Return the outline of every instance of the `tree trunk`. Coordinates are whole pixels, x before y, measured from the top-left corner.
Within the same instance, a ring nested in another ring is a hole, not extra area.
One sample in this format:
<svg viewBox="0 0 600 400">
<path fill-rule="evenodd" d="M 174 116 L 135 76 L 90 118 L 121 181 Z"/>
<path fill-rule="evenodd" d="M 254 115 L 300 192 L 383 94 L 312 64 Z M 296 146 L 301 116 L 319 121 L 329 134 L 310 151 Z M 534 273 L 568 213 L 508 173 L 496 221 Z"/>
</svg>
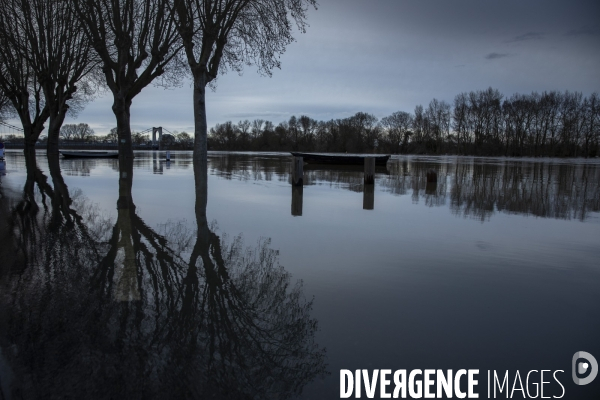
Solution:
<svg viewBox="0 0 600 400">
<path fill-rule="evenodd" d="M 121 95 L 116 94 L 114 97 L 114 102 L 112 108 L 116 117 L 117 125 L 119 158 L 120 162 L 123 158 L 133 159 L 133 151 L 131 138 L 130 115 L 131 100 L 122 99 Z"/>
<path fill-rule="evenodd" d="M 22 123 L 24 131 L 24 148 L 26 152 L 35 151 L 35 146 L 38 139 L 44 127 L 42 125 L 40 130 L 40 126 L 29 123 L 24 123 L 25 118 L 21 118 Z"/>
<path fill-rule="evenodd" d="M 34 152 L 35 150 L 35 145 L 39 136 L 39 132 L 36 136 L 32 129 L 25 129 L 24 132 L 24 148 L 26 153 Z"/>
<path fill-rule="evenodd" d="M 204 72 L 194 73 L 194 86 L 193 93 L 194 113 L 195 131 L 193 157 L 193 163 L 196 192 L 196 205 L 195 207 L 198 226 L 198 232 L 199 240 L 202 233 L 205 237 L 207 233 L 206 213 L 207 199 L 207 134 L 206 101 L 206 81 Z"/>
<path fill-rule="evenodd" d="M 59 112 L 55 115 L 50 117 L 49 121 L 47 145 L 47 155 L 58 155 L 59 140 L 60 130 L 63 124 L 66 114 L 66 110 L 62 112 Z"/>
<path fill-rule="evenodd" d="M 207 135 L 206 100 L 206 79 L 204 71 L 194 72 L 194 87 L 193 92 L 194 114 L 195 130 L 193 158 L 194 158 L 194 162 L 201 161 L 206 164 L 207 156 Z"/>
</svg>

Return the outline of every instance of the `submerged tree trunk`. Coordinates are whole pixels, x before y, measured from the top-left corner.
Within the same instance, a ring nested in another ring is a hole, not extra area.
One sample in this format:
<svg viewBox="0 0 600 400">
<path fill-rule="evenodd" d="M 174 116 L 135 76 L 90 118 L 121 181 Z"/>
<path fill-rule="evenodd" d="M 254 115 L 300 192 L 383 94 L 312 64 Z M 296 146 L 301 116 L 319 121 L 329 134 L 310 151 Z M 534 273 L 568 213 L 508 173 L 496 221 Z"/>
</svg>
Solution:
<svg viewBox="0 0 600 400">
<path fill-rule="evenodd" d="M 24 129 L 24 148 L 26 153 L 30 153 L 31 151 L 35 151 L 35 145 L 39 137 L 41 132 L 37 133 L 33 132 L 33 129 L 29 128 L 31 129 Z"/>
<path fill-rule="evenodd" d="M 49 121 L 48 131 L 47 138 L 47 155 L 58 155 L 59 139 L 60 134 L 60 130 L 65 119 L 66 115 L 66 110 L 54 114 L 50 116 Z"/>
<path fill-rule="evenodd" d="M 38 140 L 40 135 L 44 128 L 43 124 L 37 124 L 23 123 L 22 121 L 24 132 L 24 148 L 26 152 L 35 151 L 35 146 Z M 23 121 L 23 119 L 20 120 Z"/>
</svg>

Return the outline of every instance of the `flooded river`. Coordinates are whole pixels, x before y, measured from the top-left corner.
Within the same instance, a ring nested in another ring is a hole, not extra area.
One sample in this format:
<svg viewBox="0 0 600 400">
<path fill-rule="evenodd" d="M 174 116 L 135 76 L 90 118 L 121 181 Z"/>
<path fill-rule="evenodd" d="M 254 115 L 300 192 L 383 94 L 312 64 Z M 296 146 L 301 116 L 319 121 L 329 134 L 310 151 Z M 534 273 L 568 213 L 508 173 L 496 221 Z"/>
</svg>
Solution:
<svg viewBox="0 0 600 400">
<path fill-rule="evenodd" d="M 590 399 L 600 393 L 600 377 L 587 386 L 576 385 L 571 376 L 571 359 L 578 350 L 600 357 L 600 160 L 395 156 L 376 172 L 374 186 L 364 185 L 362 168 L 304 165 L 304 187 L 291 187 L 289 154 L 239 153 L 209 153 L 208 166 L 194 166 L 190 152 L 172 152 L 168 163 L 163 152 L 141 152 L 126 166 L 113 159 L 48 159 L 43 151 L 27 157 L 20 151 L 8 151 L 0 185 L 0 398 L 91 398 L 340 399 L 340 370 L 479 369 L 479 398 L 488 398 L 488 371 L 507 372 L 510 388 L 519 370 L 524 387 L 528 371 L 549 370 L 545 377 L 533 372 L 529 380 L 544 384 L 544 396 Z M 425 174 L 432 168 L 437 174 L 437 183 L 428 185 Z M 520 390 L 512 398 L 523 398 Z"/>
</svg>

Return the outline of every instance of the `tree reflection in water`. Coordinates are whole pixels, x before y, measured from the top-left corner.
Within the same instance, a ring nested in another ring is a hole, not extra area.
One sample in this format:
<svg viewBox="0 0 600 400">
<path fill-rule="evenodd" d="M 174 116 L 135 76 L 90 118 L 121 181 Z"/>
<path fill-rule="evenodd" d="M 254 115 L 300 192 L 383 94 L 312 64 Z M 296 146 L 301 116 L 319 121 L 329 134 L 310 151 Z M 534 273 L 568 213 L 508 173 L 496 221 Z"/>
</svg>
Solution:
<svg viewBox="0 0 600 400">
<path fill-rule="evenodd" d="M 82 196 L 71 196 L 60 174 L 58 159 L 49 161 L 52 187 L 35 163 L 35 156 L 27 159 L 28 173 L 23 198 L 9 205 L 2 196 L 2 209 L 13 210 L 7 220 L 9 245 L 25 258 L 14 257 L 12 264 L 1 266 L 2 287 L 0 319 L 0 347 L 12 376 L 6 396 L 16 398 L 90 397 L 95 398 L 158 398 L 283 399 L 299 394 L 307 383 L 325 374 L 325 351 L 314 342 L 318 323 L 310 316 L 312 302 L 304 299 L 301 282 L 293 284 L 291 277 L 278 263 L 278 253 L 269 247 L 269 239 L 261 240 L 256 248 L 245 248 L 241 236 L 229 241 L 220 237 L 207 221 L 207 162 L 194 164 L 196 191 L 196 230 L 179 223 L 166 224 L 159 233 L 147 226 L 136 213 L 131 191 L 133 168 L 132 160 L 120 160 L 117 222 L 112 224 Z"/>
<path fill-rule="evenodd" d="M 486 221 L 496 213 L 506 213 L 560 219 L 577 219 L 583 221 L 587 219 L 590 213 L 600 211 L 600 169 L 597 164 L 542 161 L 495 159 L 481 161 L 467 157 L 448 162 L 409 162 L 405 160 L 388 163 L 390 174 L 377 182 L 385 190 L 397 195 L 406 195 L 411 189 L 413 202 L 424 199 L 427 206 L 441 206 L 448 205 L 454 215 Z M 427 187 L 425 177 L 427 169 L 434 169 L 438 175 L 438 181 L 435 186 Z"/>
<path fill-rule="evenodd" d="M 427 157 L 401 156 L 390 161 L 385 168 L 377 168 L 375 188 L 398 196 L 410 196 L 413 203 L 433 207 L 448 207 L 455 216 L 487 221 L 496 214 L 505 213 L 548 218 L 587 220 L 591 213 L 600 211 L 600 168 L 597 162 L 588 160 L 484 158 L 470 157 Z M 272 180 L 291 183 L 289 157 L 233 154 L 217 154 L 210 158 L 211 173 L 221 178 L 251 181 Z M 358 192 L 364 192 L 362 167 L 349 167 L 314 165 L 307 164 L 304 169 L 304 190 L 314 185 L 323 185 Z M 292 190 L 292 215 L 300 215 L 299 198 Z M 426 173 L 430 168 L 437 172 L 438 178 L 436 185 L 427 184 Z"/>
</svg>

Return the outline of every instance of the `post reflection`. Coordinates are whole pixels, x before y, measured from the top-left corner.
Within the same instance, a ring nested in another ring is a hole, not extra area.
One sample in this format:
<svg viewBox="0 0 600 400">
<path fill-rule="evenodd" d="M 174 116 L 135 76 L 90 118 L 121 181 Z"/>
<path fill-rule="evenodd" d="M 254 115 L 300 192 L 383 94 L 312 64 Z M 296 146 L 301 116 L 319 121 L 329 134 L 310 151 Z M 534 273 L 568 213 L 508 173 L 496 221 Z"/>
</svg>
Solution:
<svg viewBox="0 0 600 400">
<path fill-rule="evenodd" d="M 363 197 L 363 209 L 366 210 L 374 210 L 374 203 L 375 185 L 373 184 L 364 184 Z"/>
<path fill-rule="evenodd" d="M 303 185 L 296 186 L 292 185 L 292 191 L 291 214 L 293 216 L 302 216 L 303 204 Z"/>
<path fill-rule="evenodd" d="M 82 194 L 69 191 L 61 175 L 58 160 L 49 160 L 52 187 L 37 166 L 35 157 L 27 159 L 27 180 L 21 199 L 0 198 L 4 223 L 0 234 L 8 238 L 14 256 L 10 265 L 3 263 L 1 269 L 0 346 L 2 354 L 12 373 L 8 397 L 21 398 L 54 397 L 99 398 L 214 398 L 227 399 L 250 398 L 293 398 L 310 381 L 325 374 L 325 351 L 314 342 L 318 322 L 311 317 L 312 301 L 304 300 L 302 282 L 294 283 L 291 276 L 279 264 L 277 251 L 270 248 L 270 239 L 263 239 L 254 247 L 245 247 L 241 236 L 229 239 L 207 221 L 207 161 L 194 163 L 196 227 L 170 221 L 158 231 L 147 226 L 137 213 L 132 193 L 133 159 L 119 160 L 119 189 L 116 221 L 106 219 Z"/>
<path fill-rule="evenodd" d="M 405 157 L 388 162 L 386 170 L 375 169 L 379 192 L 386 192 L 396 196 L 410 196 L 414 204 L 423 204 L 428 207 L 448 207 L 453 215 L 487 221 L 495 214 L 506 213 L 560 219 L 572 219 L 587 220 L 591 213 L 600 211 L 600 168 L 596 162 L 551 160 L 480 159 L 471 157 L 428 158 Z M 235 154 L 215 154 L 208 157 L 209 172 L 221 179 L 262 182 L 291 182 L 289 158 L 280 156 L 263 156 Z M 363 191 L 363 174 L 361 169 L 306 166 L 304 167 L 303 184 L 306 188 L 316 185 L 323 185 L 359 193 Z M 116 169 L 116 160 L 104 160 L 102 164 L 93 160 L 61 161 L 65 174 L 82 175 L 101 165 L 108 165 Z M 134 161 L 134 168 L 153 168 L 153 153 L 142 153 Z M 192 167 L 191 155 L 179 154 L 171 163 L 171 168 L 186 169 Z M 426 176 L 430 168 L 437 173 L 437 184 L 428 186 Z M 156 171 L 159 166 L 157 158 Z"/>
</svg>

